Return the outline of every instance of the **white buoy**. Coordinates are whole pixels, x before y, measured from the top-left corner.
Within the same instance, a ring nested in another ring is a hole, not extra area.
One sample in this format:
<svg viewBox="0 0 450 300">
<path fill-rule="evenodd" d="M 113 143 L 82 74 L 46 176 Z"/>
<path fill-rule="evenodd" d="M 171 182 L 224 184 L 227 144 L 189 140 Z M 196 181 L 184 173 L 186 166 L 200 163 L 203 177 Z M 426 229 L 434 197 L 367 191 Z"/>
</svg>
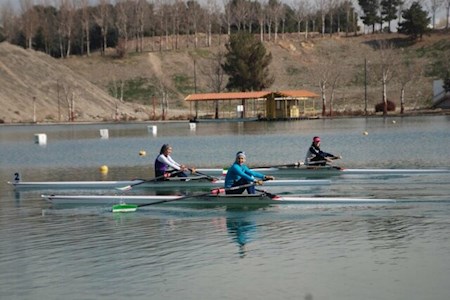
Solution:
<svg viewBox="0 0 450 300">
<path fill-rule="evenodd" d="M 140 150 L 139 152 L 139 156 L 146 156 L 146 151 L 144 150 Z"/>
<path fill-rule="evenodd" d="M 157 134 L 157 126 L 155 125 L 151 125 L 149 126 L 148 127 L 148 132 L 151 132 L 153 136 L 156 136 Z"/>
<path fill-rule="evenodd" d="M 35 143 L 41 145 L 46 145 L 47 143 L 47 135 L 44 133 L 39 133 L 34 135 Z"/>
<path fill-rule="evenodd" d="M 100 135 L 102 139 L 108 139 L 109 137 L 109 130 L 107 129 L 100 129 Z"/>
<path fill-rule="evenodd" d="M 196 130 L 196 123 L 191 122 L 189 123 L 190 129 L 191 130 Z"/>
<path fill-rule="evenodd" d="M 368 133 L 369 132 L 365 131 L 364 130 L 363 135 L 368 135 Z"/>
</svg>

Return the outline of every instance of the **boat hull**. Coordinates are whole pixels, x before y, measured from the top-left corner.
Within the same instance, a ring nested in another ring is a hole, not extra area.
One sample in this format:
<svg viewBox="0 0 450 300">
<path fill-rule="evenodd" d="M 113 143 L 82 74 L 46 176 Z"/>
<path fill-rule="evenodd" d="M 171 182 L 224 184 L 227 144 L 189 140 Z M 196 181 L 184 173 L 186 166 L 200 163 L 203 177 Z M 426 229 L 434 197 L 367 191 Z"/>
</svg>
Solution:
<svg viewBox="0 0 450 300">
<path fill-rule="evenodd" d="M 441 168 L 431 169 L 379 169 L 375 168 L 365 169 L 349 169 L 332 166 L 318 166 L 314 167 L 301 165 L 303 166 L 285 167 L 276 167 L 254 168 L 253 170 L 267 175 L 280 176 L 303 176 L 307 177 L 322 176 L 330 176 L 350 174 L 356 174 L 354 175 L 363 174 L 367 175 L 374 174 L 406 174 L 404 175 L 424 174 L 450 173 L 450 169 Z M 198 169 L 199 172 L 212 176 L 222 176 L 226 174 L 226 169 L 214 168 L 207 168 L 203 169 Z"/>
<path fill-rule="evenodd" d="M 143 182 L 142 180 L 120 181 L 72 181 L 50 182 L 27 182 L 23 181 L 13 182 L 7 182 L 12 185 L 13 185 L 16 190 L 45 189 L 49 190 L 58 189 L 106 189 L 121 188 L 131 186 L 134 188 L 161 189 L 186 188 L 216 188 L 224 186 L 224 180 L 211 181 L 204 179 L 189 180 L 177 179 L 173 179 L 164 181 Z M 300 186 L 323 185 L 327 185 L 331 183 L 330 180 L 322 179 L 299 179 L 295 180 L 273 180 L 264 182 L 263 186 Z"/>
<path fill-rule="evenodd" d="M 254 195 L 226 195 L 222 194 L 216 195 L 198 196 L 186 197 L 186 195 L 150 195 L 80 195 L 41 195 L 42 198 L 54 204 L 87 205 L 111 205 L 123 203 L 132 204 L 146 204 L 165 201 L 162 203 L 158 203 L 158 205 L 193 205 L 197 204 L 206 205 L 210 204 L 217 205 L 263 205 L 298 204 L 350 204 L 385 203 L 392 203 L 396 200 L 388 199 L 354 198 L 350 197 L 312 197 L 282 196 L 273 198 L 263 193 Z"/>
</svg>

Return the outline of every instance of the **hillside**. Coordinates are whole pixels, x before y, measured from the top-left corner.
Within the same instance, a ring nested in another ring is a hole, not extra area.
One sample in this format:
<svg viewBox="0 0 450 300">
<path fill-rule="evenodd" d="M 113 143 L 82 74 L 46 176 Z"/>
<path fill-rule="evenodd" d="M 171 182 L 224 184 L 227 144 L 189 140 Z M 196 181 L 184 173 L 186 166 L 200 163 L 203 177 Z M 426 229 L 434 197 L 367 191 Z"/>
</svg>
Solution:
<svg viewBox="0 0 450 300">
<path fill-rule="evenodd" d="M 89 57 L 72 57 L 68 59 L 54 59 L 42 53 L 24 49 L 5 43 L 0 43 L 0 119 L 7 123 L 16 122 L 32 122 L 34 117 L 33 97 L 35 97 L 35 117 L 38 122 L 68 121 L 70 103 L 74 105 L 75 121 L 134 120 L 148 120 L 161 115 L 160 100 L 163 92 L 168 94 L 168 118 L 188 118 L 189 108 L 183 100 L 186 95 L 194 92 L 195 84 L 198 92 L 209 92 L 207 71 L 211 64 L 210 55 L 224 49 L 222 45 L 208 48 L 186 48 L 174 51 L 131 53 L 124 59 L 115 58 L 113 48 L 105 57 L 95 53 Z M 364 104 L 364 86 L 362 78 L 364 73 L 364 58 L 374 62 L 378 56 L 374 48 L 375 40 L 390 40 L 402 45 L 415 53 L 423 53 L 436 48 L 435 45 L 444 41 L 444 45 L 450 45 L 450 35 L 445 33 L 425 36 L 423 40 L 413 45 L 405 44 L 405 38 L 391 34 L 381 35 L 366 35 L 355 37 L 339 37 L 313 38 L 306 41 L 299 39 L 297 35 L 287 36 L 276 43 L 266 42 L 266 49 L 272 53 L 271 71 L 275 76 L 275 82 L 270 90 L 293 89 L 306 89 L 319 93 L 317 69 L 323 67 L 322 53 L 329 53 L 337 63 L 331 67 L 342 69 L 342 83 L 337 85 L 335 99 L 333 105 L 335 111 L 360 111 Z M 406 108 L 410 110 L 428 107 L 431 99 L 432 78 L 420 76 L 406 90 Z M 368 91 L 369 107 L 372 111 L 375 103 L 381 102 L 381 85 L 373 79 L 369 81 Z M 399 106 L 400 85 L 393 81 L 388 84 L 388 98 Z M 416 62 L 425 67 L 434 62 L 426 55 L 417 56 Z M 115 91 L 119 99 L 122 89 L 124 100 L 133 100 L 134 102 L 121 101 L 109 95 Z M 194 85 L 194 58 L 196 62 L 196 82 Z M 131 86 L 137 86 L 141 93 L 133 92 Z M 443 50 L 448 53 L 448 47 Z"/>
</svg>

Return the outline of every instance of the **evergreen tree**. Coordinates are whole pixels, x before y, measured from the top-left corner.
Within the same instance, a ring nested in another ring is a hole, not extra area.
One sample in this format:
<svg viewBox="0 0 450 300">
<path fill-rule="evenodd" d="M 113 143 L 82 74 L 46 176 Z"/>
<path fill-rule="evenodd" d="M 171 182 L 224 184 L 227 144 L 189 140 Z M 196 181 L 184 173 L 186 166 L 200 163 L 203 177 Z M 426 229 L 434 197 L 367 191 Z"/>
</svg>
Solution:
<svg viewBox="0 0 450 300">
<path fill-rule="evenodd" d="M 402 17 L 404 21 L 399 23 L 398 32 L 403 33 L 408 35 L 414 39 L 420 38 L 421 39 L 423 35 L 427 30 L 430 23 L 431 18 L 426 16 L 429 14 L 423 9 L 419 2 L 413 2 L 410 8 L 402 11 Z"/>
<path fill-rule="evenodd" d="M 382 20 L 386 22 L 388 22 L 388 32 L 391 32 L 391 21 L 397 19 L 397 15 L 398 7 L 404 2 L 400 0 L 381 0 L 380 5 L 381 3 L 381 10 Z"/>
<path fill-rule="evenodd" d="M 228 51 L 225 56 L 225 63 L 221 65 L 225 73 L 229 75 L 229 79 L 226 87 L 228 90 L 249 91 L 259 91 L 271 86 L 274 81 L 274 77 L 269 72 L 268 67 L 272 59 L 271 53 L 267 53 L 264 45 L 252 35 L 246 32 L 241 31 L 239 33 L 231 35 L 230 40 L 226 47 Z"/>
<path fill-rule="evenodd" d="M 358 2 L 362 9 L 364 14 L 365 15 L 360 18 L 362 19 L 364 24 L 368 26 L 372 26 L 372 32 L 375 32 L 375 24 L 380 23 L 381 19 L 380 20 L 380 16 L 378 16 L 378 12 L 380 7 L 379 0 L 359 0 Z"/>
</svg>

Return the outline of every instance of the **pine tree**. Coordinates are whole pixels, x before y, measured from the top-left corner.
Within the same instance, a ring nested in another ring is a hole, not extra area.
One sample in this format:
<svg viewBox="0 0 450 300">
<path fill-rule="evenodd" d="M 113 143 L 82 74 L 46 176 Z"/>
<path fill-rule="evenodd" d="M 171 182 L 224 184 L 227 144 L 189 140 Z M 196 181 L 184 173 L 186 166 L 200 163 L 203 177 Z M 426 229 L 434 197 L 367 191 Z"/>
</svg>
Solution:
<svg viewBox="0 0 450 300">
<path fill-rule="evenodd" d="M 388 22 L 388 31 L 390 34 L 391 30 L 391 21 L 392 21 L 398 18 L 397 17 L 398 7 L 404 2 L 401 0 L 381 0 L 380 5 L 381 3 L 381 10 L 382 20 L 386 22 Z"/>
<path fill-rule="evenodd" d="M 228 52 L 225 56 L 225 63 L 221 65 L 225 73 L 230 76 L 226 87 L 228 90 L 249 91 L 259 91 L 270 87 L 274 81 L 274 77 L 270 75 L 268 67 L 272 59 L 271 53 L 266 53 L 266 50 L 262 42 L 254 38 L 254 36 L 246 32 L 240 32 L 231 36 L 229 42 L 226 46 Z"/>
<path fill-rule="evenodd" d="M 362 9 L 364 14 L 361 18 L 362 19 L 364 24 L 368 26 L 372 26 L 372 32 L 375 32 L 375 26 L 376 24 L 381 22 L 381 18 L 378 14 L 378 12 L 380 8 L 379 0 L 359 0 L 358 2 Z"/>
<path fill-rule="evenodd" d="M 410 8 L 402 11 L 402 17 L 404 21 L 399 23 L 398 32 L 403 33 L 409 35 L 412 39 L 422 38 L 423 34 L 428 30 L 428 26 L 430 23 L 431 18 L 426 16 L 429 14 L 423 9 L 419 2 L 413 2 Z"/>
</svg>

